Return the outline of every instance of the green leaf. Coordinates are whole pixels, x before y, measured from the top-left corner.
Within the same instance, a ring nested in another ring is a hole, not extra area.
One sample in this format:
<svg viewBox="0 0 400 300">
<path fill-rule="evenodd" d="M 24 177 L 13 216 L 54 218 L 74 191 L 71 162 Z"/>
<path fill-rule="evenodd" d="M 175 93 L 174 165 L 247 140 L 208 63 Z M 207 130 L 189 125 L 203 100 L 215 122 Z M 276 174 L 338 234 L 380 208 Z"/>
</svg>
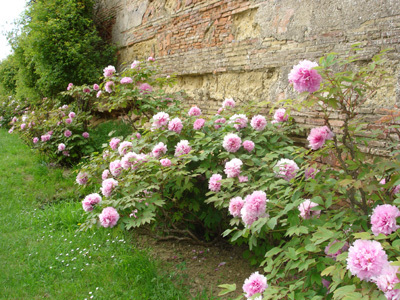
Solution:
<svg viewBox="0 0 400 300">
<path fill-rule="evenodd" d="M 313 234 L 313 236 L 311 240 L 317 245 L 321 243 L 334 237 L 336 233 L 329 230 L 323 227 L 320 227 L 317 232 Z"/>
<path fill-rule="evenodd" d="M 223 289 L 218 295 L 218 296 L 222 296 L 232 292 L 236 291 L 236 284 L 221 284 L 223 285 L 218 285 L 219 288 Z"/>
<path fill-rule="evenodd" d="M 321 272 L 321 276 L 324 276 L 332 274 L 332 272 L 337 268 L 335 267 L 337 266 L 333 265 L 331 266 L 330 266 L 325 269 Z"/>
<path fill-rule="evenodd" d="M 373 237 L 370 233 L 366 232 L 362 232 L 358 233 L 353 233 L 353 235 L 356 239 L 371 240 Z"/>
<path fill-rule="evenodd" d="M 335 290 L 334 295 L 334 299 L 341 299 L 346 296 L 346 295 L 355 291 L 356 289 L 355 285 L 349 285 L 347 286 L 341 287 Z M 361 299 L 363 298 L 359 298 L 357 299 Z"/>
</svg>

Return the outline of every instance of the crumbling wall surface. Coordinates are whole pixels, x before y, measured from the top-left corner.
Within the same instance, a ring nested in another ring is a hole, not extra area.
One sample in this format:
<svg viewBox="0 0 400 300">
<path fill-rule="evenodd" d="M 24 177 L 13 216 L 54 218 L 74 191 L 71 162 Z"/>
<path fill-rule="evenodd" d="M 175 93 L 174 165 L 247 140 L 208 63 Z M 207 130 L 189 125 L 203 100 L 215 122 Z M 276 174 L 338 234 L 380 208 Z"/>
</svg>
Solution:
<svg viewBox="0 0 400 300">
<path fill-rule="evenodd" d="M 241 101 L 254 100 L 268 100 L 273 101 L 294 96 L 293 89 L 289 87 L 287 77 L 291 68 L 301 60 L 306 59 L 315 61 L 324 54 L 331 52 L 344 53 L 349 50 L 352 44 L 360 43 L 362 59 L 367 62 L 382 49 L 389 48 L 393 49 L 388 55 L 388 72 L 394 76 L 388 83 L 392 86 L 380 92 L 379 97 L 370 102 L 368 108 L 372 114 L 382 107 L 392 107 L 396 104 L 400 104 L 399 65 L 400 51 L 400 7 L 399 0 L 196 0 L 98 0 L 97 9 L 97 16 L 100 21 L 112 25 L 112 41 L 119 46 L 119 61 L 128 63 L 135 59 L 144 59 L 151 55 L 155 57 L 161 66 L 163 74 L 177 73 L 179 82 L 179 88 L 184 88 L 197 104 L 207 103 L 207 107 L 215 110 L 224 98 L 231 97 Z"/>
</svg>

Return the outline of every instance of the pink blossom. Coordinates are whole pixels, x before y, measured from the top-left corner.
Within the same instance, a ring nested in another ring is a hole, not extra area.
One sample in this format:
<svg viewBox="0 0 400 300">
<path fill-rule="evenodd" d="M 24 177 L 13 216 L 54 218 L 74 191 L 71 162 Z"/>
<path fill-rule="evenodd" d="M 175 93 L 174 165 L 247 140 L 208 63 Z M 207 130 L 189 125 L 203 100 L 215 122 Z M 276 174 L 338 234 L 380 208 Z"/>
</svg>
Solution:
<svg viewBox="0 0 400 300">
<path fill-rule="evenodd" d="M 400 191 L 400 185 L 396 185 L 398 186 L 395 186 L 392 192 L 394 194 L 398 194 Z"/>
<path fill-rule="evenodd" d="M 130 77 L 123 77 L 120 81 L 121 84 L 129 84 L 133 82 L 133 79 Z"/>
<path fill-rule="evenodd" d="M 39 139 L 38 137 L 34 137 L 33 140 L 34 145 L 35 144 L 38 143 Z"/>
<path fill-rule="evenodd" d="M 107 169 L 105 169 L 102 173 L 102 180 L 106 180 L 109 176 L 110 175 L 110 171 Z"/>
<path fill-rule="evenodd" d="M 205 124 L 205 120 L 201 118 L 199 119 L 198 119 L 194 122 L 193 127 L 194 130 L 200 130 L 204 125 Z"/>
<path fill-rule="evenodd" d="M 132 152 L 129 152 L 125 154 L 125 155 L 121 160 L 121 165 L 123 169 L 128 170 L 128 169 L 133 167 L 136 162 L 138 157 L 136 153 Z"/>
<path fill-rule="evenodd" d="M 243 290 L 246 294 L 245 295 L 246 298 L 249 298 L 258 293 L 262 294 L 268 286 L 266 277 L 262 275 L 257 272 L 251 274 L 251 276 L 247 279 L 245 281 L 243 286 Z"/>
<path fill-rule="evenodd" d="M 140 133 L 136 133 L 136 138 L 139 139 L 141 138 L 141 134 Z"/>
<path fill-rule="evenodd" d="M 293 86 L 295 90 L 301 93 L 306 91 L 310 93 L 317 91 L 320 87 L 320 83 L 322 82 L 322 78 L 320 74 L 314 68 L 318 66 L 318 64 L 307 60 L 299 61 L 299 64 L 293 67 L 288 76 L 289 81 Z"/>
<path fill-rule="evenodd" d="M 385 235 L 388 235 L 397 230 L 400 226 L 396 224 L 396 217 L 400 217 L 400 213 L 399 209 L 395 206 L 387 204 L 382 205 L 378 205 L 373 211 L 371 218 L 371 222 L 372 226 L 371 229 L 373 233 L 377 236 L 381 233 Z"/>
<path fill-rule="evenodd" d="M 159 143 L 153 148 L 152 153 L 154 157 L 158 158 L 167 152 L 167 146 L 163 143 L 161 142 Z"/>
<path fill-rule="evenodd" d="M 112 138 L 109 144 L 112 149 L 115 150 L 116 150 L 120 142 L 120 139 L 116 138 Z"/>
<path fill-rule="evenodd" d="M 315 179 L 316 174 L 320 171 L 319 170 L 312 167 L 310 167 L 305 170 L 305 178 L 306 180 L 311 178 Z"/>
<path fill-rule="evenodd" d="M 95 205 L 100 203 L 102 199 L 100 195 L 97 193 L 94 193 L 87 195 L 82 202 L 83 209 L 87 212 L 92 211 L 93 211 Z"/>
<path fill-rule="evenodd" d="M 161 159 L 160 162 L 163 167 L 170 167 L 172 164 L 171 160 L 170 160 L 166 158 L 165 159 Z"/>
<path fill-rule="evenodd" d="M 248 119 L 245 114 L 234 114 L 230 119 L 229 123 L 234 123 L 234 127 L 238 130 L 242 129 L 243 128 L 247 127 Z"/>
<path fill-rule="evenodd" d="M 144 94 L 148 94 L 152 92 L 153 89 L 152 86 L 151 87 L 148 83 L 144 83 L 139 86 L 139 90 Z"/>
<path fill-rule="evenodd" d="M 231 107 L 231 108 L 235 107 L 235 101 L 231 98 L 225 98 L 224 102 L 222 103 L 222 107 L 225 108 Z"/>
<path fill-rule="evenodd" d="M 58 145 L 58 151 L 64 151 L 66 147 L 65 144 L 61 143 Z"/>
<path fill-rule="evenodd" d="M 230 133 L 224 137 L 223 144 L 223 146 L 226 151 L 231 152 L 233 153 L 238 151 L 240 149 L 241 145 L 242 142 L 240 137 L 236 134 Z"/>
<path fill-rule="evenodd" d="M 208 186 L 211 191 L 218 192 L 220 191 L 221 185 L 222 176 L 219 174 L 214 174 L 210 177 L 209 181 L 209 185 Z"/>
<path fill-rule="evenodd" d="M 83 92 L 86 93 L 90 93 L 91 92 L 90 88 L 87 88 L 87 87 L 83 89 Z"/>
<path fill-rule="evenodd" d="M 100 97 L 102 93 L 102 91 L 101 90 L 97 92 L 96 97 L 96 98 L 100 98 Z"/>
<path fill-rule="evenodd" d="M 141 62 L 136 60 L 132 62 L 134 63 L 131 64 L 131 69 L 135 69 L 135 68 L 139 67 L 140 63 Z"/>
<path fill-rule="evenodd" d="M 74 112 L 70 112 L 68 115 L 70 119 L 71 117 L 71 119 L 75 118 L 76 114 Z"/>
<path fill-rule="evenodd" d="M 100 88 L 98 84 L 94 84 L 93 86 L 93 90 L 98 91 Z"/>
<path fill-rule="evenodd" d="M 180 134 L 183 127 L 183 125 L 180 119 L 178 118 L 173 118 L 168 124 L 168 129 L 177 133 Z"/>
<path fill-rule="evenodd" d="M 88 132 L 84 132 L 83 131 L 82 136 L 87 139 L 88 137 L 89 139 L 89 133 Z"/>
<path fill-rule="evenodd" d="M 364 280 L 369 281 L 375 277 L 379 276 L 383 270 L 388 264 L 387 256 L 380 243 L 376 241 L 362 240 L 356 240 L 353 245 L 349 248 L 347 260 L 347 269 L 350 269 L 351 274 L 357 276 L 360 280 Z"/>
<path fill-rule="evenodd" d="M 69 151 L 64 151 L 61 153 L 65 156 L 70 156 Z"/>
<path fill-rule="evenodd" d="M 108 227 L 112 228 L 113 227 L 117 224 L 118 221 L 120 216 L 119 215 L 115 208 L 111 207 L 105 207 L 102 212 L 99 216 L 99 218 L 101 225 L 102 226 L 106 228 Z"/>
<path fill-rule="evenodd" d="M 374 278 L 373 279 L 377 286 L 385 295 L 388 300 L 399 300 L 400 298 L 400 289 L 395 289 L 395 285 L 400 282 L 400 280 L 397 275 L 399 272 L 399 267 L 397 266 L 393 266 L 387 263 L 379 275 Z"/>
<path fill-rule="evenodd" d="M 118 148 L 118 151 L 121 156 L 125 155 L 128 151 L 132 149 L 133 147 L 132 143 L 127 141 L 123 141 L 122 144 L 121 142 Z"/>
<path fill-rule="evenodd" d="M 68 91 L 72 89 L 73 87 L 73 83 L 69 83 L 67 87 L 67 89 Z"/>
<path fill-rule="evenodd" d="M 152 62 L 156 61 L 154 60 L 156 59 L 151 56 L 149 56 L 147 60 L 147 61 Z"/>
<path fill-rule="evenodd" d="M 113 90 L 112 89 L 113 86 L 115 85 L 113 81 L 108 81 L 107 83 L 106 81 L 105 88 L 106 92 L 111 93 L 112 93 Z"/>
<path fill-rule="evenodd" d="M 13 128 L 9 129 L 8 133 L 10 134 L 13 133 L 14 129 L 14 127 L 11 127 Z M 42 137 L 42 142 L 43 140 L 43 135 Z"/>
<path fill-rule="evenodd" d="M 87 173 L 85 172 L 79 172 L 76 178 L 76 182 L 80 185 L 85 185 L 88 181 L 89 177 Z"/>
<path fill-rule="evenodd" d="M 239 176 L 238 178 L 240 183 L 247 182 L 248 182 L 249 178 L 248 180 L 248 176 Z"/>
<path fill-rule="evenodd" d="M 250 226 L 254 221 L 258 220 L 258 218 L 266 216 L 266 204 L 269 200 L 266 197 L 265 192 L 261 191 L 256 191 L 246 197 L 242 208 L 241 213 L 242 220 L 246 226 Z"/>
<path fill-rule="evenodd" d="M 217 114 L 215 115 L 217 115 L 221 114 L 224 110 L 224 108 L 222 107 L 217 110 Z"/>
<path fill-rule="evenodd" d="M 266 126 L 267 122 L 265 118 L 266 117 L 264 117 L 260 115 L 255 115 L 251 120 L 250 124 L 252 128 L 258 131 L 263 131 Z"/>
<path fill-rule="evenodd" d="M 196 107 L 198 106 L 193 106 L 193 108 L 192 106 L 188 112 L 188 115 L 191 116 L 200 116 L 202 113 L 200 109 L 201 108 Z"/>
<path fill-rule="evenodd" d="M 348 250 L 349 246 L 348 242 L 345 242 L 341 249 L 337 250 L 337 252 L 333 253 L 329 253 L 330 247 L 331 247 L 335 244 L 341 241 L 337 240 L 334 240 L 334 241 L 330 243 L 326 246 L 324 251 L 328 258 L 329 257 L 330 257 L 336 260 L 337 256 L 344 252 Z"/>
<path fill-rule="evenodd" d="M 111 162 L 109 166 L 110 171 L 113 176 L 115 176 L 115 177 L 120 175 L 123 169 L 120 160 L 116 160 L 112 162 Z"/>
<path fill-rule="evenodd" d="M 113 190 L 117 185 L 118 187 L 118 181 L 112 178 L 108 178 L 102 182 L 102 186 L 100 189 L 102 193 L 105 197 L 110 197 Z"/>
<path fill-rule="evenodd" d="M 307 138 L 310 144 L 309 145 L 312 150 L 316 150 L 322 147 L 327 139 L 329 140 L 333 139 L 333 134 L 331 130 L 326 126 L 322 126 L 324 127 L 318 127 L 311 129 L 309 136 Z"/>
<path fill-rule="evenodd" d="M 18 121 L 19 120 L 15 117 L 13 117 L 11 122 L 12 124 Z"/>
<path fill-rule="evenodd" d="M 73 133 L 69 130 L 67 130 L 64 132 L 64 136 L 66 137 L 70 137 L 72 134 Z"/>
<path fill-rule="evenodd" d="M 187 154 L 191 151 L 191 146 L 190 146 L 188 141 L 186 140 L 181 140 L 175 147 L 175 156 L 178 157 L 182 155 Z"/>
<path fill-rule="evenodd" d="M 214 123 L 218 125 L 214 125 L 214 128 L 217 129 L 221 128 L 221 125 L 218 124 L 223 124 L 227 121 L 226 120 L 225 118 L 220 118 L 214 121 Z"/>
<path fill-rule="evenodd" d="M 249 152 L 251 152 L 254 148 L 255 146 L 254 142 L 247 140 L 243 142 L 243 145 L 244 149 L 248 151 Z"/>
<path fill-rule="evenodd" d="M 304 219 L 310 219 L 310 218 L 315 216 L 319 216 L 321 212 L 321 210 L 312 210 L 312 208 L 318 206 L 318 204 L 310 201 L 310 199 L 306 199 L 305 201 L 301 203 L 298 207 L 298 209 L 300 212 L 300 216 Z"/>
<path fill-rule="evenodd" d="M 276 120 L 278 122 L 283 122 L 287 121 L 289 116 L 286 114 L 286 110 L 283 108 L 279 108 L 281 109 L 277 109 L 274 114 L 274 120 Z"/>
<path fill-rule="evenodd" d="M 286 159 L 280 159 L 277 163 L 274 168 L 274 171 L 277 176 L 289 181 L 296 176 L 296 174 L 299 169 L 299 168 L 296 163 L 292 160 Z"/>
<path fill-rule="evenodd" d="M 231 199 L 230 198 L 229 206 L 229 210 L 230 214 L 234 217 L 241 217 L 241 209 L 243 208 L 245 201 L 240 197 L 235 197 Z"/>
<path fill-rule="evenodd" d="M 160 112 L 153 116 L 153 120 L 152 127 L 158 129 L 163 127 L 167 125 L 169 121 L 169 114 L 168 114 L 164 112 Z"/>
<path fill-rule="evenodd" d="M 110 156 L 110 152 L 107 150 L 106 149 L 103 153 L 103 159 L 105 159 Z"/>
<path fill-rule="evenodd" d="M 104 67 L 103 73 L 104 77 L 108 78 L 113 76 L 113 75 L 116 71 L 115 67 L 111 65 L 110 65 L 105 68 Z"/>
<path fill-rule="evenodd" d="M 26 124 L 24 123 L 20 125 L 21 130 L 24 130 L 26 128 Z"/>
<path fill-rule="evenodd" d="M 238 177 L 240 175 L 241 169 L 242 164 L 243 164 L 241 160 L 237 158 L 235 158 L 225 163 L 225 166 L 224 171 L 228 178 Z"/>
<path fill-rule="evenodd" d="M 49 141 L 51 137 L 51 135 L 47 134 L 41 136 L 41 141 L 44 142 Z"/>
<path fill-rule="evenodd" d="M 65 123 L 70 124 L 72 123 L 72 119 L 71 118 L 67 118 L 65 121 Z"/>
</svg>

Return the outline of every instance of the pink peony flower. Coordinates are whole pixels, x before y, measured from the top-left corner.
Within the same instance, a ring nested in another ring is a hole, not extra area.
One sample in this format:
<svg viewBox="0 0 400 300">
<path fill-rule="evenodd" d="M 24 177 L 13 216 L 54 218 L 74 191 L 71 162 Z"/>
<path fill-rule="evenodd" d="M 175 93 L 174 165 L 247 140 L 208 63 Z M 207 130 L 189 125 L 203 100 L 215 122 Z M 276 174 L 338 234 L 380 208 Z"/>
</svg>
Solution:
<svg viewBox="0 0 400 300">
<path fill-rule="evenodd" d="M 141 134 L 140 133 L 136 133 L 136 138 L 139 139 L 141 138 Z"/>
<path fill-rule="evenodd" d="M 66 137 L 70 137 L 72 134 L 73 133 L 69 130 L 67 130 L 64 132 L 64 136 Z"/>
<path fill-rule="evenodd" d="M 307 60 L 299 61 L 299 64 L 293 67 L 288 76 L 289 81 L 293 86 L 295 90 L 301 93 L 306 91 L 310 93 L 317 91 L 320 87 L 320 83 L 322 82 L 322 77 L 314 68 L 318 66 L 318 64 Z"/>
<path fill-rule="evenodd" d="M 155 60 L 156 59 L 151 56 L 149 56 L 147 60 L 149 62 L 154 62 Z"/>
<path fill-rule="evenodd" d="M 111 207 L 105 207 L 102 212 L 99 216 L 99 218 L 101 225 L 102 226 L 106 228 L 108 227 L 112 228 L 113 227 L 117 224 L 118 221 L 120 216 L 119 215 L 115 208 Z"/>
<path fill-rule="evenodd" d="M 240 183 L 247 182 L 248 182 L 249 178 L 248 180 L 248 176 L 239 176 L 238 178 Z"/>
<path fill-rule="evenodd" d="M 112 138 L 109 144 L 112 149 L 115 150 L 116 150 L 120 142 L 120 139 L 116 138 Z"/>
<path fill-rule="evenodd" d="M 153 148 L 152 153 L 155 158 L 158 158 L 167 152 L 167 147 L 164 143 L 160 142 Z"/>
<path fill-rule="evenodd" d="M 134 69 L 138 67 L 139 69 L 140 61 L 135 60 L 131 65 L 131 69 Z"/>
<path fill-rule="evenodd" d="M 130 77 L 123 77 L 120 81 L 121 84 L 129 84 L 133 82 L 133 79 Z"/>
<path fill-rule="evenodd" d="M 87 138 L 85 139 L 89 138 L 89 133 L 87 132 L 83 132 L 82 135 L 82 137 Z"/>
<path fill-rule="evenodd" d="M 245 114 L 234 114 L 230 119 L 229 123 L 234 123 L 234 127 L 238 130 L 242 129 L 243 128 L 247 127 L 248 119 Z"/>
<path fill-rule="evenodd" d="M 186 140 L 181 140 L 175 147 L 175 156 L 178 157 L 182 155 L 188 154 L 191 150 L 191 146 L 190 146 L 188 141 Z"/>
<path fill-rule="evenodd" d="M 224 108 L 222 107 L 218 109 L 216 115 L 217 115 L 221 114 L 224 110 Z"/>
<path fill-rule="evenodd" d="M 214 174 L 210 177 L 209 181 L 209 185 L 208 186 L 211 191 L 218 192 L 220 191 L 221 185 L 222 176 L 219 174 Z"/>
<path fill-rule="evenodd" d="M 104 67 L 103 73 L 104 77 L 108 78 L 113 76 L 113 75 L 116 71 L 115 67 L 110 65 L 108 66 L 105 68 Z"/>
<path fill-rule="evenodd" d="M 260 191 L 256 191 L 251 194 L 247 196 L 246 196 L 243 207 L 242 206 L 241 213 L 242 221 L 244 222 L 246 226 L 250 226 L 254 221 L 258 220 L 258 218 L 266 216 L 266 204 L 269 200 L 266 198 L 266 194 L 264 192 Z"/>
<path fill-rule="evenodd" d="M 61 153 L 65 156 L 70 156 L 69 151 L 64 151 Z"/>
<path fill-rule="evenodd" d="M 83 92 L 86 93 L 90 93 L 91 92 L 90 88 L 87 88 L 87 87 L 83 89 Z"/>
<path fill-rule="evenodd" d="M 111 162 L 109 166 L 110 171 L 113 176 L 115 176 L 115 177 L 120 175 L 123 169 L 120 160 L 116 160 L 112 162 Z"/>
<path fill-rule="evenodd" d="M 125 154 L 125 155 L 121 160 L 121 165 L 123 169 L 128 170 L 128 169 L 133 167 L 136 164 L 137 160 L 138 157 L 136 153 L 132 152 L 129 152 Z"/>
<path fill-rule="evenodd" d="M 180 134 L 183 127 L 183 125 L 180 119 L 178 118 L 173 118 L 168 124 L 168 129 L 177 133 Z"/>
<path fill-rule="evenodd" d="M 51 135 L 47 134 L 41 136 L 41 141 L 44 142 L 49 141 L 51 137 Z"/>
<path fill-rule="evenodd" d="M 277 176 L 289 181 L 296 176 L 297 170 L 298 172 L 299 168 L 296 163 L 292 160 L 286 159 L 280 159 L 277 163 L 274 168 L 275 169 L 274 171 Z"/>
<path fill-rule="evenodd" d="M 73 83 L 69 83 L 67 87 L 67 89 L 68 91 L 72 89 L 73 87 Z"/>
<path fill-rule="evenodd" d="M 110 152 L 107 150 L 106 149 L 103 153 L 103 159 L 105 159 L 110 156 Z"/>
<path fill-rule="evenodd" d="M 21 130 L 24 130 L 26 128 L 26 124 L 24 123 L 20 125 Z"/>
<path fill-rule="evenodd" d="M 72 123 L 72 119 L 71 118 L 67 118 L 65 121 L 66 124 L 71 124 Z"/>
<path fill-rule="evenodd" d="M 64 151 L 66 147 L 65 144 L 61 143 L 58 145 L 58 151 Z"/>
<path fill-rule="evenodd" d="M 266 277 L 262 275 L 257 272 L 251 274 L 251 276 L 247 279 L 245 281 L 243 286 L 243 290 L 246 294 L 245 295 L 246 298 L 249 298 L 258 293 L 262 294 L 268 286 Z"/>
<path fill-rule="evenodd" d="M 235 107 L 235 101 L 231 98 L 226 98 L 222 104 L 222 107 L 225 108 L 231 107 L 231 108 Z"/>
<path fill-rule="evenodd" d="M 201 108 L 196 107 L 198 106 L 194 106 L 190 108 L 188 112 L 188 115 L 191 116 L 200 116 L 202 113 L 200 109 Z"/>
<path fill-rule="evenodd" d="M 231 199 L 230 198 L 229 206 L 229 210 L 230 214 L 234 217 L 241 217 L 241 209 L 243 208 L 245 201 L 240 197 L 235 197 Z"/>
<path fill-rule="evenodd" d="M 399 209 L 395 206 L 387 204 L 382 205 L 378 205 L 373 211 L 371 218 L 371 225 L 372 225 L 371 229 L 373 233 L 377 236 L 380 232 L 385 235 L 388 235 L 397 230 L 400 226 L 396 222 L 396 217 L 400 217 L 400 213 Z"/>
<path fill-rule="evenodd" d="M 113 190 L 117 185 L 118 187 L 118 181 L 112 178 L 108 178 L 110 179 L 107 179 L 102 182 L 102 186 L 100 189 L 102 193 L 105 197 L 110 197 Z"/>
<path fill-rule="evenodd" d="M 169 121 L 169 116 L 167 113 L 163 112 L 160 112 L 153 116 L 153 120 L 152 127 L 158 129 L 163 127 L 167 125 Z"/>
<path fill-rule="evenodd" d="M 400 191 L 400 185 L 396 185 L 398 186 L 395 186 L 392 192 L 394 194 L 398 194 Z"/>
<path fill-rule="evenodd" d="M 286 114 L 286 110 L 284 108 L 280 108 L 279 110 L 278 108 L 274 114 L 274 120 L 276 120 L 278 122 L 284 122 L 288 120 L 288 115 Z"/>
<path fill-rule="evenodd" d="M 337 251 L 338 252 L 333 253 L 329 253 L 330 247 L 339 242 L 340 241 L 336 240 L 330 243 L 326 246 L 324 251 L 327 256 L 333 258 L 335 261 L 337 257 L 337 256 L 344 252 L 348 250 L 349 246 L 349 245 L 346 241 L 342 248 Z"/>
<path fill-rule="evenodd" d="M 107 83 L 106 81 L 105 88 L 106 92 L 111 93 L 112 93 L 113 90 L 112 89 L 113 86 L 115 85 L 113 81 L 108 81 Z"/>
<path fill-rule="evenodd" d="M 213 122 L 217 125 L 214 125 L 214 128 L 217 129 L 221 128 L 222 126 L 218 124 L 223 124 L 227 121 L 226 120 L 225 118 L 221 118 L 216 120 Z"/>
<path fill-rule="evenodd" d="M 395 285 L 400 282 L 400 280 L 397 275 L 399 272 L 399 267 L 388 264 L 383 269 L 379 275 L 373 279 L 377 286 L 385 295 L 388 300 L 399 300 L 400 298 L 400 289 L 395 289 Z"/>
<path fill-rule="evenodd" d="M 107 179 L 109 177 L 110 173 L 111 172 L 107 169 L 103 171 L 102 174 L 102 179 L 103 181 Z"/>
<path fill-rule="evenodd" d="M 68 115 L 70 119 L 71 117 L 71 119 L 75 118 L 76 114 L 74 112 L 70 112 Z"/>
<path fill-rule="evenodd" d="M 251 152 L 254 148 L 255 146 L 254 142 L 247 140 L 243 142 L 243 145 L 244 149 L 248 151 L 249 152 Z"/>
<path fill-rule="evenodd" d="M 92 194 L 87 195 L 82 202 L 83 209 L 87 212 L 92 211 L 93 211 L 95 205 L 100 203 L 102 199 L 100 195 L 96 193 L 92 193 Z"/>
<path fill-rule="evenodd" d="M 35 144 L 38 143 L 39 139 L 38 137 L 34 137 L 33 140 L 34 145 Z"/>
<path fill-rule="evenodd" d="M 172 163 L 169 159 L 165 158 L 166 159 L 161 159 L 160 162 L 163 167 L 169 167 L 173 164 Z"/>
<path fill-rule="evenodd" d="M 98 84 L 94 84 L 93 86 L 93 90 L 98 91 L 100 88 Z"/>
<path fill-rule="evenodd" d="M 97 92 L 96 97 L 96 98 L 100 98 L 100 97 L 102 93 L 102 91 L 101 90 Z"/>
<path fill-rule="evenodd" d="M 301 203 L 298 207 L 298 209 L 300 212 L 300 216 L 304 219 L 310 219 L 310 218 L 315 216 L 319 216 L 321 212 L 321 210 L 311 210 L 311 208 L 318 206 L 318 204 L 310 201 L 311 200 L 307 199 L 305 201 Z"/>
<path fill-rule="evenodd" d="M 204 125 L 205 124 L 205 120 L 201 118 L 199 119 L 198 119 L 194 122 L 193 127 L 194 130 L 200 130 Z"/>
<path fill-rule="evenodd" d="M 267 124 L 266 118 L 260 115 L 255 115 L 251 120 L 250 124 L 252 128 L 258 131 L 263 131 Z"/>
<path fill-rule="evenodd" d="M 238 151 L 240 149 L 241 145 L 242 142 L 240 137 L 236 134 L 230 133 L 224 137 L 223 144 L 223 146 L 226 151 L 231 152 L 233 153 Z"/>
<path fill-rule="evenodd" d="M 125 155 L 128 151 L 132 149 L 133 147 L 132 143 L 127 141 L 123 141 L 123 142 L 119 144 L 118 151 L 121 156 Z"/>
<path fill-rule="evenodd" d="M 148 83 L 144 83 L 139 86 L 139 90 L 142 92 L 140 93 L 147 94 L 151 93 L 153 89 L 152 86 L 151 87 Z"/>
<path fill-rule="evenodd" d="M 316 150 L 320 148 L 324 145 L 326 140 L 330 140 L 333 139 L 333 134 L 331 130 L 326 126 L 322 126 L 324 127 L 318 127 L 311 129 L 309 136 L 307 138 L 310 144 L 309 145 L 312 150 Z"/>
<path fill-rule="evenodd" d="M 232 178 L 237 177 L 239 176 L 241 171 L 242 161 L 239 159 L 235 158 L 231 160 L 227 162 L 226 162 L 225 166 L 224 171 L 228 178 Z"/>
<path fill-rule="evenodd" d="M 306 180 L 311 178 L 315 179 L 316 174 L 320 171 L 319 170 L 312 167 L 310 167 L 305 170 L 305 178 Z"/>
<path fill-rule="evenodd" d="M 76 178 L 76 182 L 80 185 L 85 185 L 88 181 L 89 177 L 87 173 L 85 172 L 79 172 Z"/>
<path fill-rule="evenodd" d="M 14 129 L 14 127 L 11 127 L 13 128 L 9 129 L 8 133 L 10 134 L 13 133 Z M 43 140 L 43 135 L 42 137 L 42 142 Z"/>
<path fill-rule="evenodd" d="M 349 248 L 347 260 L 347 269 L 350 269 L 351 274 L 357 276 L 360 280 L 364 280 L 369 281 L 375 277 L 379 276 L 384 268 L 388 266 L 387 256 L 380 243 L 376 241 L 362 240 L 356 240 L 353 245 Z"/>
</svg>

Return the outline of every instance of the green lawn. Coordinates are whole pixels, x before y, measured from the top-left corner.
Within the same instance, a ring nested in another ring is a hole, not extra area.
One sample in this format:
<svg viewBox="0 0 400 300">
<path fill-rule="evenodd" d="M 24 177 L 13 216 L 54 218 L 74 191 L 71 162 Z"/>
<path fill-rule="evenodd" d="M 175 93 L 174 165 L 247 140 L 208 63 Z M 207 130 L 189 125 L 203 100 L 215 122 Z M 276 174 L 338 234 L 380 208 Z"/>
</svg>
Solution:
<svg viewBox="0 0 400 300">
<path fill-rule="evenodd" d="M 11 135 L 2 129 L 0 135 L 0 299 L 141 299 L 189 299 L 188 288 L 178 282 L 172 282 L 168 275 L 160 271 L 158 264 L 142 251 L 136 250 L 128 234 L 120 231 L 116 228 L 110 229 L 101 228 L 92 232 L 77 232 L 83 213 L 78 193 L 74 183 L 75 175 L 69 171 L 56 168 L 48 168 L 40 160 L 15 134 Z"/>
</svg>

